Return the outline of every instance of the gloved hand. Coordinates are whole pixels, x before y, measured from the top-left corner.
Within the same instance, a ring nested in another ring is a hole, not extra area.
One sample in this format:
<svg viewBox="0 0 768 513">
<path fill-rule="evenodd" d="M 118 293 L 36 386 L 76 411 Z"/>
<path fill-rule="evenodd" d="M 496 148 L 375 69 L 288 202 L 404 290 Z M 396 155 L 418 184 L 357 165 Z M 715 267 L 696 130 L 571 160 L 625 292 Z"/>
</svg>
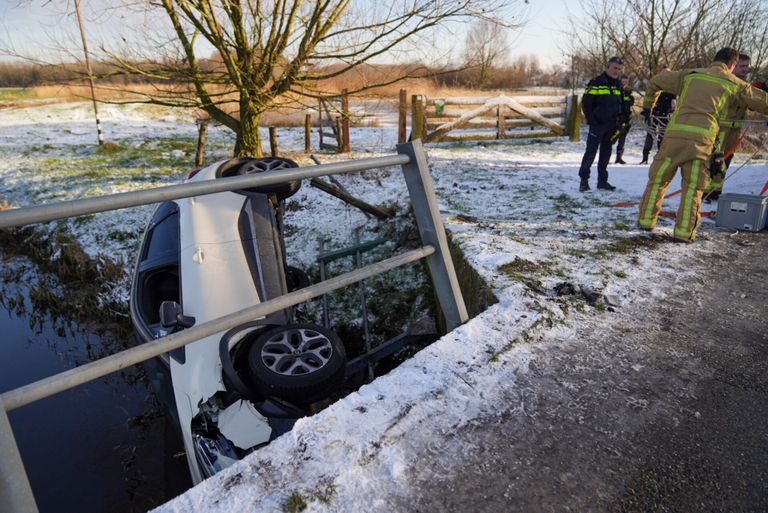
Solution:
<svg viewBox="0 0 768 513">
<path fill-rule="evenodd" d="M 649 108 L 643 108 L 640 114 L 644 119 L 647 122 L 645 123 L 649 122 L 651 116 L 651 112 Z"/>
<path fill-rule="evenodd" d="M 611 144 L 615 142 L 619 137 L 621 133 L 621 129 L 619 128 L 615 130 L 611 136 L 610 135 L 609 141 Z"/>
<path fill-rule="evenodd" d="M 722 176 L 724 171 L 724 156 L 723 152 L 714 152 L 711 156 L 709 166 L 709 173 L 711 178 L 716 178 Z"/>
</svg>

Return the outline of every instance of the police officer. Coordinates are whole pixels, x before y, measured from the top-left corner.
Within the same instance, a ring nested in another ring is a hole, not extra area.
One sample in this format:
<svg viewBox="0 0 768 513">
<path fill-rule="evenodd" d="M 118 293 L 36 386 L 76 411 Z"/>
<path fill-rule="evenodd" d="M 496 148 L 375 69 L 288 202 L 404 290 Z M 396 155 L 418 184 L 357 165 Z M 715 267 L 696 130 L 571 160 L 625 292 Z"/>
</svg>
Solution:
<svg viewBox="0 0 768 513">
<path fill-rule="evenodd" d="M 641 228 L 651 230 L 655 227 L 666 190 L 674 177 L 678 167 L 682 169 L 682 196 L 677 213 L 674 234 L 675 241 L 693 242 L 700 223 L 700 210 L 702 193 L 709 181 L 707 165 L 714 148 L 719 128 L 719 121 L 732 101 L 744 102 L 749 109 L 768 114 L 768 95 L 735 76 L 732 72 L 738 61 L 739 52 L 730 48 L 724 48 L 718 51 L 710 67 L 677 71 L 664 71 L 652 77 L 643 102 L 644 114 L 648 115 L 662 89 L 680 96 L 676 109 L 669 122 L 662 145 L 649 169 L 649 179 L 640 204 L 638 223 Z"/>
<path fill-rule="evenodd" d="M 619 119 L 619 129 L 620 131 L 617 142 L 615 163 L 620 164 L 627 164 L 622 158 L 626 139 L 631 125 L 630 123 L 632 111 L 631 110 L 635 103 L 635 98 L 632 90 L 629 86 L 629 78 L 621 78 L 622 92 L 622 110 Z"/>
<path fill-rule="evenodd" d="M 732 101 L 729 105 L 727 113 L 720 123 L 720 131 L 717 138 L 713 160 L 710 164 L 710 181 L 707 191 L 707 202 L 718 199 L 722 189 L 726 171 L 741 140 L 741 120 L 746 116 L 747 105 L 739 101 Z M 746 81 L 749 71 L 750 57 L 745 54 L 740 54 L 737 64 L 733 71 L 734 76 Z"/>
<path fill-rule="evenodd" d="M 599 148 L 597 189 L 615 190 L 608 180 L 608 173 L 607 168 L 612 152 L 612 146 L 619 124 L 619 117 L 622 111 L 622 90 L 619 78 L 623 72 L 624 64 L 623 59 L 619 57 L 611 57 L 608 61 L 605 72 L 591 80 L 586 86 L 582 101 L 582 109 L 589 127 L 589 131 L 586 143 L 586 148 L 579 171 L 581 193 L 590 190 L 589 184 L 590 170 Z"/>
<path fill-rule="evenodd" d="M 659 96 L 650 116 L 646 116 L 647 133 L 642 151 L 643 158 L 640 164 L 647 164 L 650 152 L 653 145 L 654 139 L 656 139 L 657 149 L 661 147 L 667 124 L 671 113 L 674 108 L 674 101 L 676 97 L 673 93 L 662 92 Z"/>
</svg>

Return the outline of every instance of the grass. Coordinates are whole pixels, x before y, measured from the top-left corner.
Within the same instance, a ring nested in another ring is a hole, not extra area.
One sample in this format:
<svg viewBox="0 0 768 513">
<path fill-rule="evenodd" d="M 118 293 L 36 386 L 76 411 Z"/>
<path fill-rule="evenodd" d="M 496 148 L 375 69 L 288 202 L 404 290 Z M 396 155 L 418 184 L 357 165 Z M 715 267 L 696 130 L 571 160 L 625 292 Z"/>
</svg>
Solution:
<svg viewBox="0 0 768 513">
<path fill-rule="evenodd" d="M 573 212 L 584 207 L 584 205 L 567 194 L 563 193 L 558 196 L 550 196 L 549 199 L 553 200 L 554 204 L 554 208 L 556 211 L 573 213 Z"/>
<path fill-rule="evenodd" d="M 516 256 L 514 260 L 510 263 L 502 264 L 499 268 L 501 271 L 513 277 L 517 276 L 523 273 L 532 273 L 541 271 L 543 267 L 542 265 Z"/>
<path fill-rule="evenodd" d="M 643 236 L 635 236 L 633 237 L 625 238 L 623 237 L 619 238 L 607 247 L 605 251 L 612 253 L 629 253 L 641 248 L 651 249 L 658 246 L 658 242 Z"/>
<path fill-rule="evenodd" d="M 0 88 L 0 101 L 12 101 L 17 100 L 28 99 L 32 93 L 32 89 L 22 88 Z"/>
<path fill-rule="evenodd" d="M 285 513 L 298 513 L 304 511 L 307 507 L 307 503 L 299 491 L 294 490 L 288 498 L 284 502 L 282 506 L 282 511 Z"/>
</svg>

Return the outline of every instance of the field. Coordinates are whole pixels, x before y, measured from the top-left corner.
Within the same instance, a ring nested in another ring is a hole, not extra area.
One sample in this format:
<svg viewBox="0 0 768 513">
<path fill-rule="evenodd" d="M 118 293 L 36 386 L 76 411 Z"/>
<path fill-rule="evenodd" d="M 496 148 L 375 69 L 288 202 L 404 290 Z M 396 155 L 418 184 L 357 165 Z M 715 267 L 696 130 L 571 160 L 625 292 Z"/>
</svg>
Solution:
<svg viewBox="0 0 768 513">
<path fill-rule="evenodd" d="M 508 416 L 523 419 L 539 415 L 536 402 L 519 396 L 536 393 L 536 362 L 547 355 L 587 354 L 577 363 L 585 374 L 553 391 L 553 401 L 577 401 L 568 415 L 582 407 L 568 390 L 602 383 L 599 374 L 611 368 L 613 345 L 591 353 L 590 339 L 576 337 L 587 326 L 596 332 L 622 330 L 621 321 L 643 330 L 642 309 L 690 282 L 705 291 L 707 266 L 721 258 L 724 243 L 735 253 L 744 236 L 716 229 L 711 220 L 705 220 L 700 241 L 693 245 L 668 244 L 672 221 L 662 217 L 658 231 L 650 236 L 635 229 L 636 208 L 611 207 L 612 203 L 637 200 L 647 180 L 647 166 L 638 166 L 643 131 L 631 131 L 624 158 L 631 164 L 610 167 L 610 180 L 618 190 L 578 193 L 577 171 L 584 145 L 560 139 L 430 146 L 427 151 L 440 211 L 452 240 L 497 296 L 500 302 L 384 378 L 347 397 L 315 417 L 303 419 L 291 433 L 167 507 L 165 511 L 189 511 L 193 504 L 211 511 L 257 503 L 265 509 L 279 510 L 295 485 L 319 512 L 335 510 L 322 501 L 323 489 L 351 511 L 383 511 L 392 504 L 376 502 L 377 497 L 391 497 L 408 492 L 409 451 L 438 459 L 478 448 L 451 443 L 453 432 L 494 416 L 501 406 Z M 98 151 L 88 103 L 61 104 L 0 110 L 0 176 L 4 200 L 15 207 L 179 183 L 193 163 L 196 130 L 193 118 L 161 109 L 132 106 L 105 106 L 102 117 L 107 138 L 118 145 L 117 152 Z M 325 249 L 350 245 L 357 231 L 363 240 L 390 233 L 383 224 L 305 184 L 288 205 L 287 253 L 291 264 L 312 270 L 322 240 Z M 48 225 L 43 230 L 64 230 L 94 259 L 100 255 L 129 269 L 150 207 L 89 216 Z M 399 169 L 338 177 L 351 192 L 369 203 L 394 207 L 400 218 L 408 217 L 408 199 Z M 397 128 L 383 120 L 378 127 L 352 129 L 352 156 L 318 155 L 323 162 L 393 153 Z M 726 182 L 725 192 L 758 193 L 768 176 L 765 154 L 737 155 L 733 165 L 740 170 Z M 298 152 L 303 146 L 303 130 L 291 127 L 280 130 L 281 144 L 303 165 L 309 165 L 309 157 Z M 214 127 L 209 140 L 209 162 L 227 157 L 234 141 L 229 133 Z M 659 409 L 648 408 L 632 422 L 655 422 L 685 399 L 672 394 Z M 601 393 L 616 394 L 626 412 L 633 411 L 632 391 L 616 387 Z M 637 356 L 643 347 L 626 344 L 632 359 L 619 362 L 628 373 L 643 361 Z M 532 388 L 511 391 L 503 385 L 514 381 L 524 375 Z M 126 300 L 125 282 L 114 288 L 112 301 Z M 653 358 L 685 359 L 663 347 Z M 665 210 L 675 210 L 678 198 L 666 201 Z M 590 425 L 591 436 L 600 436 L 599 426 Z M 221 490 L 235 491 L 219 502 Z M 397 251 L 396 241 L 386 249 Z"/>
</svg>

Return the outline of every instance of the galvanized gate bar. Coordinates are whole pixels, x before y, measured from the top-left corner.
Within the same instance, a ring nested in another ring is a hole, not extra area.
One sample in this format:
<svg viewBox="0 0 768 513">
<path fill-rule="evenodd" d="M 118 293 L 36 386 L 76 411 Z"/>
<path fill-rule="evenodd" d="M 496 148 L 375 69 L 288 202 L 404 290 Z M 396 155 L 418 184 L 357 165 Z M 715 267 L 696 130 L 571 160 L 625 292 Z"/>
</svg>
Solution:
<svg viewBox="0 0 768 513">
<path fill-rule="evenodd" d="M 413 207 L 414 213 L 423 243 L 433 245 L 437 251 L 427 259 L 430 272 L 440 305 L 445 316 L 448 330 L 452 330 L 468 320 L 468 315 L 450 254 L 445 231 L 443 226 L 425 153 L 420 140 L 397 145 L 398 153 L 409 155 L 408 163 L 402 166 Z"/>
<path fill-rule="evenodd" d="M 266 173 L 181 184 L 83 199 L 8 210 L 0 212 L 0 228 L 5 228 L 25 225 L 149 204 L 177 199 L 261 186 L 327 175 L 360 171 L 378 167 L 386 167 L 406 164 L 409 158 L 403 154 L 380 157 L 283 170 Z"/>
<path fill-rule="evenodd" d="M 0 402 L 0 510 L 16 513 L 38 513 L 37 507 L 25 469 L 5 408 Z"/>
<path fill-rule="evenodd" d="M 136 364 L 222 331 L 228 330 L 243 323 L 257 319 L 370 277 L 434 254 L 436 248 L 428 244 L 420 248 L 406 252 L 331 279 L 210 321 L 83 365 L 10 391 L 0 395 L 0 400 L 8 412 L 14 409 L 115 372 L 128 366 Z"/>
</svg>

